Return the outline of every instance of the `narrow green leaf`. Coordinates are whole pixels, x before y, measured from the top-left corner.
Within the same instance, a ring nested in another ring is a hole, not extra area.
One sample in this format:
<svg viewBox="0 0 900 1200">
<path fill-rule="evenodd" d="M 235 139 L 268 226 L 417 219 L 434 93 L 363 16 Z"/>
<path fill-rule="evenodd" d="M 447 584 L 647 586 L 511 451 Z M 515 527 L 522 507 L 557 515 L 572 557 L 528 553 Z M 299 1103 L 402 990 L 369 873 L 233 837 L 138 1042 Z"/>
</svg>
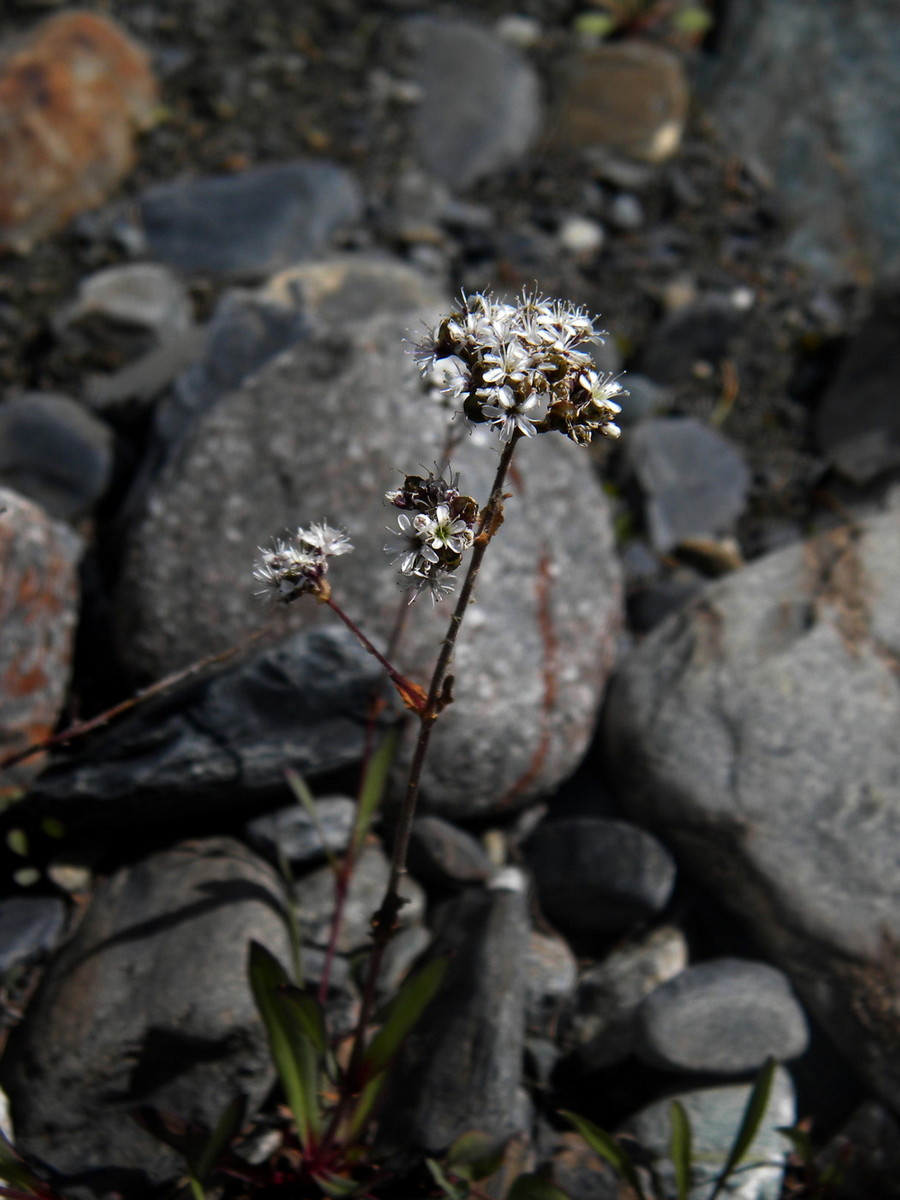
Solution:
<svg viewBox="0 0 900 1200">
<path fill-rule="evenodd" d="M 479 1131 L 468 1131 L 459 1136 L 451 1146 L 444 1159 L 445 1166 L 455 1174 L 471 1181 L 477 1181 L 488 1177 L 502 1166 L 510 1138 L 497 1139 Z"/>
<path fill-rule="evenodd" d="M 745 1108 L 741 1124 L 739 1128 L 725 1164 L 716 1181 L 710 1200 L 716 1200 L 732 1172 L 747 1153 L 759 1129 L 768 1106 L 777 1067 L 776 1059 L 770 1057 L 759 1072 Z"/>
<path fill-rule="evenodd" d="M 705 9 L 697 7 L 689 7 L 674 15 L 672 19 L 675 27 L 681 32 L 694 35 L 704 34 L 712 26 L 712 15 Z"/>
<path fill-rule="evenodd" d="M 514 1182 L 507 1195 L 506 1200 L 569 1200 L 568 1194 L 550 1181 L 537 1174 L 522 1174 Z"/>
<path fill-rule="evenodd" d="M 426 1165 L 436 1184 L 449 1200 L 463 1200 L 468 1194 L 469 1190 L 468 1186 L 456 1186 L 450 1181 L 439 1163 L 435 1159 L 425 1158 Z"/>
<path fill-rule="evenodd" d="M 250 947 L 248 974 L 255 1002 L 265 1026 L 273 1059 L 297 1126 L 297 1132 L 303 1146 L 308 1145 L 311 1138 L 322 1127 L 318 1103 L 319 1066 L 314 1046 L 302 1033 L 288 1010 L 281 989 L 290 982 L 284 968 L 266 948 L 253 940 Z"/>
<path fill-rule="evenodd" d="M 583 13 L 577 17 L 573 23 L 574 30 L 577 35 L 594 38 L 605 38 L 615 31 L 617 24 L 616 20 L 612 15 L 604 13 Z"/>
<path fill-rule="evenodd" d="M 561 1111 L 561 1115 L 571 1122 L 587 1143 L 598 1155 L 607 1161 L 634 1190 L 640 1200 L 647 1200 L 641 1184 L 635 1166 L 626 1150 L 609 1134 L 588 1120 L 568 1111 Z"/>
<path fill-rule="evenodd" d="M 439 988 L 446 971 L 448 961 L 444 958 L 436 958 L 419 971 L 406 979 L 388 1008 L 384 1022 L 365 1052 L 364 1063 L 369 1077 L 376 1075 L 388 1066 L 405 1038 L 417 1022 Z"/>
<path fill-rule="evenodd" d="M 239 1094 L 232 1098 L 222 1111 L 214 1129 L 202 1151 L 197 1157 L 194 1167 L 194 1172 L 201 1183 L 206 1180 L 243 1125 L 246 1113 L 247 1099 L 245 1095 Z"/>
<path fill-rule="evenodd" d="M 687 1200 L 691 1188 L 692 1166 L 692 1131 L 689 1118 L 682 1104 L 675 1099 L 670 1106 L 670 1124 L 671 1128 L 670 1147 L 670 1155 L 675 1174 L 677 1200 Z"/>
<path fill-rule="evenodd" d="M 394 725 L 388 731 L 377 747 L 366 765 L 360 788 L 357 809 L 351 841 L 351 852 L 354 859 L 363 846 L 375 815 L 380 806 L 385 790 L 389 773 L 395 757 L 400 734 L 400 725 Z"/>
<path fill-rule="evenodd" d="M 191 1193 L 195 1200 L 205 1200 L 205 1191 L 200 1181 L 193 1172 L 188 1170 L 188 1181 Z"/>
<path fill-rule="evenodd" d="M 296 799 L 310 818 L 318 836 L 323 851 L 332 870 L 337 874 L 341 868 L 337 858 L 328 845 L 326 835 L 319 816 L 314 796 L 304 778 L 297 772 L 291 768 L 285 768 L 285 777 Z"/>
<path fill-rule="evenodd" d="M 318 1054 L 324 1057 L 329 1052 L 328 1039 L 323 1010 L 316 999 L 308 993 L 290 985 L 286 985 L 280 990 L 289 1011 L 305 1037 L 311 1042 Z"/>
</svg>

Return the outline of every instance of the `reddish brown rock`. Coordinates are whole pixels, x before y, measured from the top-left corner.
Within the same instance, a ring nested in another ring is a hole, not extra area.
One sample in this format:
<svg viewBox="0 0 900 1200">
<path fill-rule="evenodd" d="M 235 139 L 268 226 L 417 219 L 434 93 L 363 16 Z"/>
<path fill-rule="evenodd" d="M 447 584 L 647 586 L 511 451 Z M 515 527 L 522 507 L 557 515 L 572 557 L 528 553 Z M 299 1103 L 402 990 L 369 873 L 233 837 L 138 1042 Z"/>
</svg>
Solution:
<svg viewBox="0 0 900 1200">
<path fill-rule="evenodd" d="M 678 149 L 688 112 L 689 90 L 680 60 L 664 48 L 640 41 L 627 41 L 582 52 L 572 63 L 549 136 L 554 143 L 569 149 L 610 151 L 643 162 L 656 163 L 670 157 Z"/>
<path fill-rule="evenodd" d="M 0 45 L 0 194 L 0 248 L 23 252 L 78 212 L 101 202 L 134 164 L 134 131 L 150 126 L 157 101 L 156 84 L 146 55 L 112 21 L 91 13 L 74 11 L 49 18 L 24 37 Z"/>
<path fill-rule="evenodd" d="M 0 625 L 4 632 L 0 647 L 0 758 L 50 734 L 59 716 L 69 677 L 78 598 L 77 567 L 81 541 L 68 527 L 50 520 L 42 509 L 10 490 L 0 488 Z M 34 758 L 0 773 L 0 797 L 26 785 L 37 771 L 41 758 Z"/>
</svg>

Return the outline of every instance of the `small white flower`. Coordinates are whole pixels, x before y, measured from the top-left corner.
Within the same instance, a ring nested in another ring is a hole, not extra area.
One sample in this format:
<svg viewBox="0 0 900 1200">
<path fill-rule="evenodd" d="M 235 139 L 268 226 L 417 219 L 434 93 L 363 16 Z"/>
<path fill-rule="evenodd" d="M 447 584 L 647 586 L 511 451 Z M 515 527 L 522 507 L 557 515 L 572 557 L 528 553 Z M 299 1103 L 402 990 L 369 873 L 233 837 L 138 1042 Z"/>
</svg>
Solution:
<svg viewBox="0 0 900 1200">
<path fill-rule="evenodd" d="M 299 543 L 303 546 L 326 557 L 339 556 L 352 551 L 353 547 L 347 535 L 344 531 L 332 528 L 327 523 L 311 523 L 308 529 L 299 528 L 296 536 Z"/>
<path fill-rule="evenodd" d="M 437 506 L 433 516 L 423 513 L 416 516 L 414 523 L 418 533 L 427 547 L 435 551 L 445 547 L 454 553 L 460 554 L 470 547 L 473 541 L 473 535 L 466 521 L 461 518 L 452 519 L 448 505 Z M 432 561 L 439 561 L 436 554 Z"/>
<path fill-rule="evenodd" d="M 423 548 L 422 540 L 411 518 L 405 513 L 399 513 L 398 518 L 398 530 L 390 530 L 394 540 L 393 544 L 384 547 L 385 552 L 389 555 L 391 562 L 397 566 L 402 575 L 410 575 L 416 570 Z"/>
</svg>

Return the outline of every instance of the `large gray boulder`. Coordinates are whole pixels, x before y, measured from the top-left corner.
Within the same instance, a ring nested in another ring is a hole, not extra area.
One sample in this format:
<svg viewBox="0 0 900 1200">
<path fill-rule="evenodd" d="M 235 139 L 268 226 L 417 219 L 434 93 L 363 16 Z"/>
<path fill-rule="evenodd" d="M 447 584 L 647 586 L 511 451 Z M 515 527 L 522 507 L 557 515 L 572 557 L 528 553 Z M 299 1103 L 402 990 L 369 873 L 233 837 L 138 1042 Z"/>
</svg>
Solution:
<svg viewBox="0 0 900 1200">
<path fill-rule="evenodd" d="M 832 281 L 893 276 L 900 265 L 900 217 L 896 201 L 900 180 L 900 28 L 894 0 L 819 0 L 815 3 L 798 3 L 794 0 L 733 0 L 717 13 L 720 52 L 714 87 L 707 103 L 731 150 L 770 178 L 791 227 L 787 248 L 792 257 Z"/>
<path fill-rule="evenodd" d="M 605 717 L 605 739 L 624 814 L 647 824 L 681 854 L 682 861 L 743 916 L 841 1049 L 887 1102 L 900 1105 L 900 967 L 896 950 L 900 926 L 900 516 L 888 513 L 860 527 L 842 528 L 768 556 L 710 587 L 697 600 L 658 627 L 625 661 L 610 695 Z"/>
<path fill-rule="evenodd" d="M 268 619 L 254 591 L 251 569 L 257 547 L 290 526 L 322 519 L 347 528 L 356 550 L 336 563 L 331 575 L 336 599 L 371 636 L 387 640 L 403 598 L 383 550 L 397 511 L 383 504 L 383 493 L 442 457 L 447 437 L 447 413 L 428 398 L 404 342 L 418 319 L 386 315 L 318 335 L 286 351 L 195 419 L 152 488 L 127 546 L 117 606 L 122 650 L 143 676 L 157 676 L 236 641 Z M 489 552 L 455 655 L 456 700 L 436 728 L 423 786 L 427 801 L 450 817 L 508 810 L 553 787 L 574 768 L 591 734 L 620 619 L 620 578 L 606 502 L 587 455 L 561 437 L 543 436 L 521 444 L 509 480 L 505 522 Z M 398 659 L 411 678 L 426 683 L 451 610 L 422 598 L 411 610 Z M 463 434 L 451 457 L 463 489 L 484 503 L 499 459 L 495 437 Z M 303 599 L 275 616 L 285 631 L 336 620 L 324 607 Z"/>
</svg>

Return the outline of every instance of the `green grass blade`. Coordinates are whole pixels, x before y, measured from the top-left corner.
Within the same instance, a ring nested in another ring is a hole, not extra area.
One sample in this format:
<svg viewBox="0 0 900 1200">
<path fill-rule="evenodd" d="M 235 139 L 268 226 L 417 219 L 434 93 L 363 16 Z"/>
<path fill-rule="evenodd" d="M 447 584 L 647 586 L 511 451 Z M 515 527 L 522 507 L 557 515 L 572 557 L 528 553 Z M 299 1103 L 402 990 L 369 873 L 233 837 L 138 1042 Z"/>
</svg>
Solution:
<svg viewBox="0 0 900 1200">
<path fill-rule="evenodd" d="M 626 1150 L 609 1134 L 588 1120 L 568 1111 L 562 1111 L 561 1115 L 571 1122 L 592 1150 L 609 1163 L 617 1172 L 634 1190 L 639 1200 L 647 1200 L 634 1164 Z"/>
<path fill-rule="evenodd" d="M 285 777 L 295 797 L 309 817 L 315 829 L 320 841 L 322 849 L 332 870 L 336 873 L 341 869 L 338 859 L 328 845 L 326 835 L 319 816 L 314 796 L 304 778 L 298 772 L 288 767 L 285 771 Z"/>
<path fill-rule="evenodd" d="M 777 1066 L 776 1059 L 769 1057 L 760 1071 L 747 1102 L 741 1123 L 725 1164 L 716 1181 L 710 1200 L 716 1200 L 731 1174 L 745 1156 L 758 1132 L 769 1103 Z"/>
<path fill-rule="evenodd" d="M 444 1159 L 445 1166 L 455 1174 L 471 1181 L 478 1181 L 491 1175 L 502 1166 L 510 1140 L 509 1138 L 498 1139 L 480 1131 L 475 1130 L 465 1132 L 458 1137 L 451 1146 Z"/>
<path fill-rule="evenodd" d="M 281 994 L 291 1015 L 303 1034 L 312 1044 L 318 1054 L 324 1058 L 328 1053 L 328 1039 L 324 1015 L 321 1007 L 315 998 L 307 993 L 287 984 L 281 990 Z"/>
<path fill-rule="evenodd" d="M 435 1183 L 449 1200 L 461 1200 L 468 1195 L 468 1185 L 456 1186 L 450 1181 L 439 1163 L 434 1159 L 426 1158 L 425 1163 Z"/>
<path fill-rule="evenodd" d="M 419 971 L 406 979 L 388 1008 L 384 1022 L 365 1052 L 363 1061 L 366 1074 L 370 1079 L 388 1066 L 407 1035 L 417 1022 L 439 988 L 446 971 L 448 961 L 444 958 L 436 958 Z"/>
<path fill-rule="evenodd" d="M 246 1095 L 236 1095 L 224 1108 L 205 1146 L 197 1158 L 194 1168 L 198 1181 L 202 1184 L 212 1172 L 220 1158 L 242 1127 L 246 1113 Z"/>
<path fill-rule="evenodd" d="M 682 1104 L 676 1100 L 670 1104 L 670 1124 L 671 1128 L 670 1145 L 670 1155 L 675 1174 L 677 1200 L 687 1200 L 691 1188 L 692 1170 L 692 1130 L 688 1116 Z"/>
<path fill-rule="evenodd" d="M 251 943 L 248 970 L 252 993 L 267 1032 L 272 1057 L 296 1123 L 301 1144 L 306 1147 L 322 1126 L 318 1103 L 319 1065 L 315 1047 L 305 1036 L 289 1010 L 281 990 L 290 983 L 285 969 L 269 951 L 255 941 Z"/>
<path fill-rule="evenodd" d="M 613 1167 L 628 1185 L 634 1189 L 638 1200 L 648 1200 L 628 1151 L 610 1134 L 584 1117 L 580 1117 L 574 1112 L 563 1111 L 561 1115 L 573 1124 L 591 1149 Z"/>
<path fill-rule="evenodd" d="M 395 757 L 400 734 L 399 724 L 390 728 L 369 759 L 360 788 L 359 798 L 351 841 L 351 852 L 355 860 L 363 845 L 375 815 L 379 808 L 384 794 L 390 769 Z"/>
</svg>

